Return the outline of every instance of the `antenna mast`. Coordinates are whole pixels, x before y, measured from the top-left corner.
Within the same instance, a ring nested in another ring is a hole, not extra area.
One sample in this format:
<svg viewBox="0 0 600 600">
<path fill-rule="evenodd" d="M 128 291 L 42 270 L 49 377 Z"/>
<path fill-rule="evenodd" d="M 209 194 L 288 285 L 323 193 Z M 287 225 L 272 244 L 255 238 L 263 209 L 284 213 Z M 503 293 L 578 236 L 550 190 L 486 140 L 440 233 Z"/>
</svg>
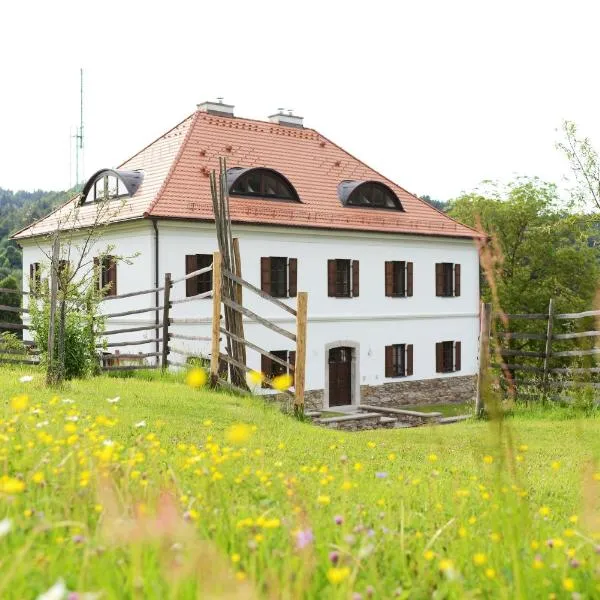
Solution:
<svg viewBox="0 0 600 600">
<path fill-rule="evenodd" d="M 83 109 L 83 69 L 80 67 L 80 122 L 79 127 L 76 128 L 76 133 L 73 137 L 75 138 L 75 188 L 78 189 L 80 182 L 80 177 L 79 173 L 80 169 L 80 161 L 81 163 L 81 170 L 83 176 L 83 150 L 84 146 L 83 142 L 84 138 Z"/>
</svg>

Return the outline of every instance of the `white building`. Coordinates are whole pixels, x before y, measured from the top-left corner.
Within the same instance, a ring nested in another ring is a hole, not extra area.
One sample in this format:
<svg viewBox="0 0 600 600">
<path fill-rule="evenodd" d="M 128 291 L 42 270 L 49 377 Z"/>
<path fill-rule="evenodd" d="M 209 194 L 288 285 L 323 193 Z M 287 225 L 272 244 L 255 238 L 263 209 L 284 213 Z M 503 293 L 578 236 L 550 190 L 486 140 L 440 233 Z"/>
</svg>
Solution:
<svg viewBox="0 0 600 600">
<path fill-rule="evenodd" d="M 474 232 L 405 191 L 312 129 L 304 128 L 300 117 L 278 114 L 263 122 L 233 117 L 233 106 L 204 102 L 195 113 L 114 170 L 102 169 L 89 179 L 79 197 L 13 236 L 23 248 L 24 290 L 29 286 L 29 274 L 45 258 L 42 249 L 57 226 L 85 230 L 105 207 L 108 224 L 94 253 L 99 254 L 110 244 L 114 256 L 135 256 L 131 264 L 106 265 L 102 278 L 119 294 L 160 286 L 167 271 L 176 279 L 209 263 L 211 254 L 217 250 L 208 174 L 218 166 L 219 156 L 227 159 L 233 235 L 240 239 L 243 277 L 294 306 L 296 290 L 309 293 L 306 381 L 307 396 L 315 405 L 336 406 L 363 403 L 403 404 L 471 399 L 476 371 L 479 321 L 479 264 Z M 179 330 L 205 336 L 210 329 L 211 298 L 173 305 L 172 316 Z M 292 343 L 252 321 L 245 322 L 246 337 L 262 348 L 283 353 L 293 349 Z M 247 291 L 243 305 L 283 327 L 293 330 L 293 317 Z M 106 302 L 109 312 L 155 306 L 156 297 L 152 295 Z M 210 279 L 201 278 L 175 284 L 171 298 L 182 298 L 210 289 Z M 107 329 L 154 322 L 143 314 L 110 321 Z M 248 350 L 248 366 L 271 372 L 277 365 Z M 207 356 L 211 345 L 179 340 L 172 346 Z M 200 323 L 182 324 L 181 319 L 194 319 Z"/>
</svg>

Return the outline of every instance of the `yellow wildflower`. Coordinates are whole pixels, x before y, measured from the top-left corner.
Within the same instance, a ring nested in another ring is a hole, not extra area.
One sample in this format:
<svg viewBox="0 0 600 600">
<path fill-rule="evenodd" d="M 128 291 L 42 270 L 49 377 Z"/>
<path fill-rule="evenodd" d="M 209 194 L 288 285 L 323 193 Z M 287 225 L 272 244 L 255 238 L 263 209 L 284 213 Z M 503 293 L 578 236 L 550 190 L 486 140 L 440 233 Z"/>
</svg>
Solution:
<svg viewBox="0 0 600 600">
<path fill-rule="evenodd" d="M 429 453 L 428 460 L 431 462 L 436 462 L 438 459 L 437 455 L 433 453 L 431 453 L 430 455 Z"/>
<path fill-rule="evenodd" d="M 543 517 L 547 517 L 550 515 L 551 511 L 551 509 L 547 506 L 541 506 L 539 510 L 539 514 Z"/>
<path fill-rule="evenodd" d="M 435 553 L 431 550 L 426 550 L 423 555 L 423 557 L 426 559 L 424 560 L 430 561 L 435 557 Z"/>
<path fill-rule="evenodd" d="M 207 381 L 207 374 L 205 370 L 200 368 L 194 368 L 189 371 L 186 377 L 186 381 L 187 385 L 193 388 L 199 388 L 205 385 Z"/>
<path fill-rule="evenodd" d="M 228 442 L 235 445 L 240 445 L 248 441 L 252 434 L 252 431 L 249 425 L 241 423 L 239 424 L 235 424 L 228 428 L 226 432 L 225 436 Z"/>
<path fill-rule="evenodd" d="M 32 477 L 32 481 L 37 484 L 41 484 L 44 483 L 44 474 L 40 472 L 35 472 Z"/>
<path fill-rule="evenodd" d="M 13 411 L 18 412 L 22 412 L 26 410 L 29 404 L 29 397 L 25 394 L 21 394 L 16 396 L 11 399 L 11 407 Z"/>
<path fill-rule="evenodd" d="M 319 495 L 317 499 L 317 501 L 319 504 L 326 505 L 330 504 L 331 501 L 330 496 L 324 495 Z"/>
<path fill-rule="evenodd" d="M 327 577 L 330 583 L 336 585 L 344 581 L 350 574 L 350 569 L 347 567 L 331 567 L 327 573 Z"/>
<path fill-rule="evenodd" d="M 248 373 L 247 378 L 248 376 L 248 381 L 253 385 L 261 385 L 264 380 L 264 375 L 262 372 L 256 371 L 253 370 Z"/>
<path fill-rule="evenodd" d="M 293 385 L 293 377 L 289 374 L 285 373 L 277 376 L 272 380 L 272 387 L 279 391 L 285 391 Z"/>
<path fill-rule="evenodd" d="M 13 494 L 22 492 L 25 488 L 24 482 L 18 479 L 6 476 L 0 477 L 0 493 Z"/>
<path fill-rule="evenodd" d="M 439 563 L 439 569 L 442 571 L 449 571 L 453 569 L 453 561 L 449 559 L 442 559 Z"/>
<path fill-rule="evenodd" d="M 561 465 L 562 464 L 558 461 L 553 461 L 551 464 L 551 468 L 554 470 L 559 470 Z"/>
<path fill-rule="evenodd" d="M 486 464 L 492 464 L 494 459 L 491 455 L 487 455 L 483 457 L 483 462 Z"/>
<path fill-rule="evenodd" d="M 483 553 L 475 553 L 473 556 L 473 563 L 478 566 L 480 566 L 484 565 L 487 561 L 487 556 Z"/>
<path fill-rule="evenodd" d="M 485 571 L 485 576 L 489 579 L 493 579 L 496 577 L 496 573 L 495 569 L 491 568 L 487 568 Z"/>
<path fill-rule="evenodd" d="M 231 555 L 231 561 L 235 564 L 239 563 L 241 559 L 241 558 L 240 554 L 236 553 L 235 553 Z"/>
<path fill-rule="evenodd" d="M 575 586 L 574 580 L 571 578 L 564 578 L 563 581 L 563 589 L 567 591 L 573 591 Z"/>
</svg>

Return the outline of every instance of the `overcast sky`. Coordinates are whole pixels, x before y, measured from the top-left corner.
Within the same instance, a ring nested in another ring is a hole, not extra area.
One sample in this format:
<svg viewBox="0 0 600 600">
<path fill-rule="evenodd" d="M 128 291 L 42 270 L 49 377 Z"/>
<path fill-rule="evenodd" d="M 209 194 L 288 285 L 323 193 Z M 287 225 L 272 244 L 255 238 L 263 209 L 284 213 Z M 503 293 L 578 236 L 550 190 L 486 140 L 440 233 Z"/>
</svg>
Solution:
<svg viewBox="0 0 600 600">
<path fill-rule="evenodd" d="M 70 165 L 70 138 L 79 119 L 79 68 L 84 67 L 85 174 L 116 165 L 190 114 L 199 102 L 221 96 L 235 107 L 235 115 L 263 119 L 280 107 L 291 108 L 317 130 L 412 192 L 446 200 L 474 187 L 483 179 L 509 180 L 516 174 L 536 175 L 558 183 L 567 172 L 566 162 L 554 147 L 562 119 L 572 119 L 600 146 L 600 93 L 597 81 L 599 2 L 415 0 L 323 1 L 247 1 L 82 1 L 2 2 L 0 13 L 0 187 L 15 189 L 66 189 L 74 180 Z"/>
</svg>

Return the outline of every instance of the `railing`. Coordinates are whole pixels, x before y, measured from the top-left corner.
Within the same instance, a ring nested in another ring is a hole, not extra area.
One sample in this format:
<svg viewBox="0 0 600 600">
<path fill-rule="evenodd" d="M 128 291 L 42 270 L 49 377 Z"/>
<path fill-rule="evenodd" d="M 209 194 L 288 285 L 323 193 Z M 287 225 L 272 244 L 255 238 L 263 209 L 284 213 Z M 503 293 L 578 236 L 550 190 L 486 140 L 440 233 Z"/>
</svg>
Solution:
<svg viewBox="0 0 600 600">
<path fill-rule="evenodd" d="M 0 318 L 0 364 L 17 364 L 34 365 L 39 363 L 39 352 L 35 349 L 31 343 L 23 341 L 19 339 L 16 345 L 9 336 L 1 335 L 4 333 L 13 333 L 22 337 L 23 332 L 29 330 L 29 326 L 20 322 L 15 322 L 3 320 L 9 317 Z M 10 288 L 0 288 L 0 293 L 17 296 L 19 296 L 19 306 L 0 304 L 0 314 L 19 315 L 28 314 L 28 309 L 22 307 L 22 298 L 29 294 L 23 291 Z"/>
</svg>

